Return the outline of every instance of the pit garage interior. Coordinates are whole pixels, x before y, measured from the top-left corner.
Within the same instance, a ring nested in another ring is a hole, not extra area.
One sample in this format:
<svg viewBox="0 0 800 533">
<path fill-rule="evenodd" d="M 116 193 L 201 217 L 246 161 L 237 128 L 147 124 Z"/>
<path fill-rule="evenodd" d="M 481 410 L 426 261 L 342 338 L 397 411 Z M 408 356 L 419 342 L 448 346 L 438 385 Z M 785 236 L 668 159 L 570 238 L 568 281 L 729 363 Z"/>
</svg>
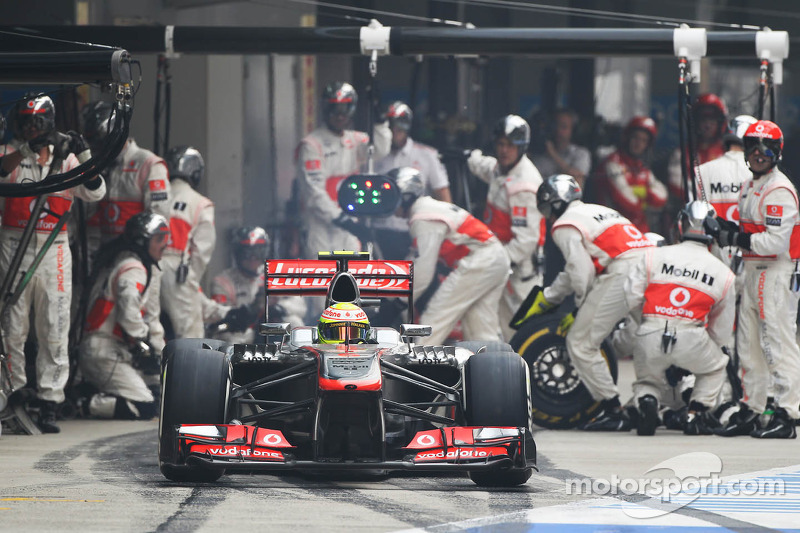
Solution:
<svg viewBox="0 0 800 533">
<path fill-rule="evenodd" d="M 290 203 L 296 142 L 318 123 L 318 94 L 327 83 L 344 78 L 355 84 L 361 99 L 355 121 L 356 129 L 367 128 L 368 57 L 356 55 L 235 54 L 220 48 L 209 53 L 180 53 L 166 57 L 167 71 L 161 71 L 160 107 L 156 109 L 159 55 L 148 48 L 153 44 L 121 37 L 119 42 L 98 43 L 126 48 L 141 63 L 142 81 L 136 94 L 132 133 L 139 144 L 162 154 L 166 135 L 170 145 L 195 145 L 206 157 L 206 178 L 199 189 L 216 203 L 218 247 L 207 272 L 216 273 L 228 266 L 227 230 L 243 223 L 267 226 L 275 237 L 275 253 L 291 253 L 284 229 L 295 221 Z M 581 119 L 575 139 L 591 148 L 614 142 L 618 127 L 635 114 L 649 114 L 659 121 L 660 133 L 652 161 L 657 172 L 665 169 L 668 152 L 678 143 L 677 112 L 677 63 L 674 57 L 635 55 L 591 57 L 576 48 L 538 54 L 383 56 L 378 61 L 376 98 L 382 106 L 400 98 L 413 105 L 416 115 L 412 137 L 435 146 L 446 155 L 475 147 L 488 147 L 489 133 L 497 117 L 513 112 L 526 118 L 562 105 L 576 110 Z M 116 0 L 36 0 L 4 6 L 3 27 L 12 33 L 26 26 L 154 26 L 361 27 L 374 17 L 387 26 L 506 28 L 617 28 L 670 29 L 683 20 L 696 27 L 701 20 L 709 32 L 733 31 L 766 26 L 800 36 L 800 14 L 793 0 L 766 3 L 749 0 L 672 0 L 667 10 L 662 4 L 643 0 L 598 0 L 530 2 L 443 0 L 404 2 L 393 0 L 363 0 L 326 2 L 311 0 L 143 0 L 135 2 Z M 756 112 L 759 66 L 755 51 L 750 59 L 717 57 L 702 60 L 702 82 L 692 88 L 692 93 L 716 92 L 727 100 L 731 115 Z M 800 101 L 794 72 L 798 55 L 790 55 L 784 66 L 784 83 L 777 90 L 777 113 L 787 138 L 787 168 L 796 175 L 792 145 L 799 133 Z M 479 210 L 482 190 L 454 161 L 446 161 L 456 202 L 465 205 L 465 186 L 470 189 L 473 211 Z M 0 96 L 4 113 L 26 87 L 1 85 Z M 96 87 L 76 89 L 77 105 L 102 96 Z M 62 117 L 66 129 L 76 129 L 77 115 Z M 168 78 L 171 94 L 168 110 L 163 92 Z M 8 34 L 6 51 L 20 49 Z M 534 123 L 534 143 L 543 130 Z"/>
</svg>

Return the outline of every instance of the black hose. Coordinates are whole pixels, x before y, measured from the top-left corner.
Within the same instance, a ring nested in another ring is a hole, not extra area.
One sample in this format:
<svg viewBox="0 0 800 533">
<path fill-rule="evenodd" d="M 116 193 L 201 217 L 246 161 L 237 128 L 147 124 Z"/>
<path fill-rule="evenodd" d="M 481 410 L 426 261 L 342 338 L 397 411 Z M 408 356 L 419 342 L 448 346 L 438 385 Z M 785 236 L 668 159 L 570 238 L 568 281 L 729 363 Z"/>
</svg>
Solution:
<svg viewBox="0 0 800 533">
<path fill-rule="evenodd" d="M 0 183 L 0 197 L 29 197 L 58 192 L 81 185 L 96 177 L 116 159 L 127 141 L 132 109 L 126 106 L 123 110 L 118 110 L 121 116 L 121 120 L 115 122 L 115 128 L 110 132 L 103 151 L 99 156 L 95 156 L 77 167 L 61 174 L 55 174 L 40 182 L 30 183 Z"/>
</svg>

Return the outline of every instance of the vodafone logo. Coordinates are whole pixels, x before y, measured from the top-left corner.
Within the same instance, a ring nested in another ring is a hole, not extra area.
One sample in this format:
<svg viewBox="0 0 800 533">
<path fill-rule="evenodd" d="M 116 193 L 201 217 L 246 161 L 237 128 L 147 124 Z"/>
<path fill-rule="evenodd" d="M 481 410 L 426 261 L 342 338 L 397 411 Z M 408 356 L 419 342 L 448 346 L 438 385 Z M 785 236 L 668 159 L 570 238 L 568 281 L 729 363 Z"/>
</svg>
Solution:
<svg viewBox="0 0 800 533">
<path fill-rule="evenodd" d="M 416 440 L 417 443 L 422 446 L 430 446 L 435 445 L 436 441 L 432 436 L 428 435 L 420 435 Z"/>
<path fill-rule="evenodd" d="M 275 434 L 270 433 L 266 435 L 265 435 L 263 439 L 262 439 L 265 444 L 270 445 L 277 445 L 281 443 L 282 441 L 281 437 Z"/>
<path fill-rule="evenodd" d="M 641 239 L 643 235 L 640 230 L 638 230 L 635 226 L 629 225 L 623 225 L 623 229 L 631 238 L 636 240 Z"/>
<path fill-rule="evenodd" d="M 681 287 L 677 287 L 670 292 L 669 299 L 671 304 L 676 307 L 682 307 L 686 305 L 689 301 L 691 296 L 688 290 Z"/>
<path fill-rule="evenodd" d="M 38 220 L 42 220 L 47 217 L 47 213 L 50 209 L 49 201 L 45 200 L 42 212 L 39 215 Z M 34 212 L 33 211 L 35 202 L 36 202 L 36 197 L 30 201 L 28 208 L 30 213 Z"/>
<path fill-rule="evenodd" d="M 108 222 L 117 222 L 120 217 L 120 210 L 119 206 L 113 203 L 109 203 L 106 207 L 105 212 L 105 217 Z"/>
<path fill-rule="evenodd" d="M 755 131 L 759 132 L 763 132 L 764 130 L 764 125 L 760 123 L 755 126 Z"/>
</svg>

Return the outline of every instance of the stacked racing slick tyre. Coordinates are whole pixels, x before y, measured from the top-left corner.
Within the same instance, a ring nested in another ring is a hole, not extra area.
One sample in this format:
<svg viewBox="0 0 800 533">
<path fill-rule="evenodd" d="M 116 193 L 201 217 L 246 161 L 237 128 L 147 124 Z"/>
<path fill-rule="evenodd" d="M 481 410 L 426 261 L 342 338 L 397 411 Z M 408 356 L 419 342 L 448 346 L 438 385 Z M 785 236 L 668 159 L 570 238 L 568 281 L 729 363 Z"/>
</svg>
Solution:
<svg viewBox="0 0 800 533">
<path fill-rule="evenodd" d="M 208 470 L 180 464 L 182 459 L 179 455 L 176 427 L 181 424 L 222 424 L 226 422 L 227 405 L 231 383 L 232 367 L 226 355 L 216 350 L 206 348 L 201 344 L 195 348 L 166 345 L 165 352 L 169 349 L 162 371 L 161 415 L 159 422 L 159 463 L 162 474 L 169 480 L 180 482 L 214 482 L 224 474 L 224 470 Z M 203 341 L 199 339 L 188 339 L 188 341 Z"/>
<path fill-rule="evenodd" d="M 566 345 L 565 337 L 557 332 L 563 313 L 555 313 L 535 317 L 525 322 L 511 339 L 510 343 L 526 362 L 530 370 L 532 411 L 533 422 L 539 426 L 550 429 L 566 429 L 575 427 L 594 416 L 600 404 L 594 400 L 580 380 L 574 368 L 569 361 Z M 601 347 L 601 353 L 609 368 L 615 383 L 618 375 L 617 360 L 607 340 Z"/>
<path fill-rule="evenodd" d="M 466 363 L 464 375 L 465 417 L 468 424 L 474 426 L 524 427 L 529 434 L 532 427 L 528 370 L 523 360 L 516 353 L 506 351 L 502 352 L 482 352 L 472 356 Z M 523 484 L 531 477 L 532 468 L 515 470 L 501 470 L 470 473 L 470 477 L 478 486 L 515 486 Z"/>
</svg>

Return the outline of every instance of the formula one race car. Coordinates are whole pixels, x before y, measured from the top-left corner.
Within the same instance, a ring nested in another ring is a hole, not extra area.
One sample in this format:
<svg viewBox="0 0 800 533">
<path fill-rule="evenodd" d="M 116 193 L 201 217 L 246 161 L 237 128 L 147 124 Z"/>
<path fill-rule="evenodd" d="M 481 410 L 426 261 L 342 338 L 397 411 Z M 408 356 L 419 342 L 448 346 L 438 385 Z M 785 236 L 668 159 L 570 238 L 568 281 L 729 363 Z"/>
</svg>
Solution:
<svg viewBox="0 0 800 533">
<path fill-rule="evenodd" d="M 288 324 L 263 323 L 261 332 L 277 342 L 231 345 L 212 340 L 186 339 L 172 342 L 164 349 L 162 403 L 159 433 L 159 463 L 162 474 L 174 481 L 215 481 L 225 472 L 329 471 L 366 470 L 375 472 L 408 471 L 467 472 L 475 483 L 486 486 L 513 486 L 525 483 L 535 467 L 536 450 L 533 442 L 528 369 L 523 359 L 503 343 L 471 343 L 469 347 L 416 345 L 412 339 L 429 335 L 430 327 L 405 323 L 399 330 L 374 326 L 359 343 L 322 344 L 316 326 L 289 328 Z M 266 296 L 296 294 L 327 297 L 327 303 L 348 302 L 361 306 L 374 306 L 383 298 L 407 297 L 412 310 L 413 263 L 402 261 L 371 261 L 366 253 L 321 253 L 319 260 L 266 261 Z"/>
</svg>

